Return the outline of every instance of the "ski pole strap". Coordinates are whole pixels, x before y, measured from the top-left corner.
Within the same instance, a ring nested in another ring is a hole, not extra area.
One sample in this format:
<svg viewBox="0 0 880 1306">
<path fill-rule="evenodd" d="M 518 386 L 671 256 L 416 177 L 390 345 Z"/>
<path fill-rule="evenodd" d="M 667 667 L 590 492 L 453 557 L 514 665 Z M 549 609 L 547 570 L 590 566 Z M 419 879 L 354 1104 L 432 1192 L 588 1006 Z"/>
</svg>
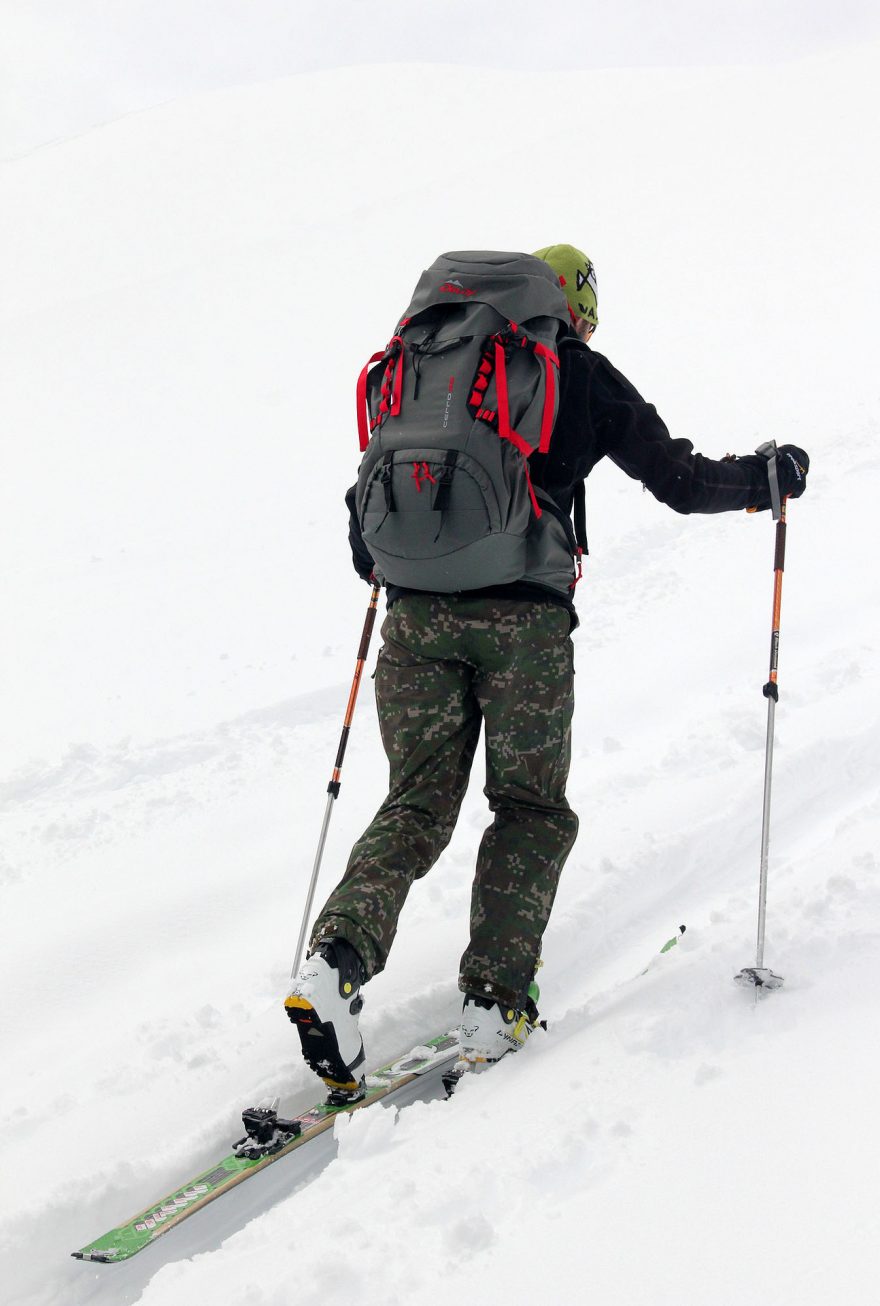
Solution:
<svg viewBox="0 0 880 1306">
<path fill-rule="evenodd" d="M 773 520 L 779 522 L 781 515 L 781 499 L 779 487 L 777 465 L 777 446 L 775 441 L 770 441 L 759 446 L 756 452 L 759 456 L 763 456 L 767 461 L 768 477 Z"/>
</svg>

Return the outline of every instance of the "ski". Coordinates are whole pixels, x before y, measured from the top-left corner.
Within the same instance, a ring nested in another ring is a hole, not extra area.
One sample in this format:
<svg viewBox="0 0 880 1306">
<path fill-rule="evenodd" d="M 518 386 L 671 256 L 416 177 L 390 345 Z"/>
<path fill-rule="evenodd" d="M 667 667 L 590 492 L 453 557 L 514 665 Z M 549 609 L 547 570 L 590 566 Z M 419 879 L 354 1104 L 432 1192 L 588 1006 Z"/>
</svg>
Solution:
<svg viewBox="0 0 880 1306">
<path fill-rule="evenodd" d="M 299 1148 L 332 1127 L 335 1117 L 370 1105 L 392 1095 L 435 1068 L 443 1070 L 442 1081 L 449 1095 L 460 1077 L 458 1062 L 458 1028 L 438 1035 L 366 1076 L 364 1094 L 354 1100 L 344 1093 L 333 1093 L 324 1101 L 289 1119 L 279 1117 L 275 1105 L 249 1108 L 241 1115 L 246 1133 L 220 1161 L 119 1226 L 70 1255 L 81 1260 L 100 1263 L 113 1263 L 128 1260 L 181 1222 L 251 1176 Z M 673 950 L 687 927 L 680 925 L 676 934 L 667 941 L 640 975 L 647 974 L 660 956 Z"/>
<path fill-rule="evenodd" d="M 124 1223 L 70 1255 L 84 1261 L 113 1264 L 131 1258 L 181 1222 L 251 1176 L 299 1148 L 333 1126 L 335 1117 L 370 1105 L 393 1094 L 430 1070 L 457 1060 L 458 1028 L 433 1038 L 367 1076 L 364 1095 L 356 1101 L 328 1099 L 287 1120 L 278 1116 L 274 1106 L 250 1108 L 242 1114 L 247 1135 L 235 1144 L 229 1154 L 185 1184 L 166 1195 Z"/>
</svg>

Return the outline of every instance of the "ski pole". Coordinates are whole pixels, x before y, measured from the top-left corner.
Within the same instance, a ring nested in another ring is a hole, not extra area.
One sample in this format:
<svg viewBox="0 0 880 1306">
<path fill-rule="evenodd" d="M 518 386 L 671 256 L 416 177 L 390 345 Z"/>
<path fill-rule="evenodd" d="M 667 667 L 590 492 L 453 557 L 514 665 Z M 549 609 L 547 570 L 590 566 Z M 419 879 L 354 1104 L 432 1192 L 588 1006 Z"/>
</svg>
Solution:
<svg viewBox="0 0 880 1306">
<path fill-rule="evenodd" d="M 341 785 L 341 772 L 361 680 L 373 632 L 380 591 L 380 585 L 375 581 L 372 591 L 365 619 L 339 745 L 333 770 L 327 789 L 328 796 L 298 940 L 291 978 L 295 978 L 300 968 L 315 891 L 334 801 L 338 797 Z"/>
<path fill-rule="evenodd" d="M 773 989 L 782 987 L 783 978 L 764 966 L 764 952 L 769 849 L 769 835 L 773 752 L 775 729 L 775 710 L 778 699 L 778 671 L 782 586 L 786 532 L 786 501 L 781 499 L 778 482 L 775 442 L 767 442 L 756 451 L 768 458 L 768 475 L 773 518 L 776 522 L 774 568 L 774 584 L 769 679 L 762 689 L 768 705 L 763 802 L 756 960 L 754 967 L 743 968 L 735 977 L 736 982 L 745 986 L 754 986 L 756 991 L 762 988 Z"/>
</svg>

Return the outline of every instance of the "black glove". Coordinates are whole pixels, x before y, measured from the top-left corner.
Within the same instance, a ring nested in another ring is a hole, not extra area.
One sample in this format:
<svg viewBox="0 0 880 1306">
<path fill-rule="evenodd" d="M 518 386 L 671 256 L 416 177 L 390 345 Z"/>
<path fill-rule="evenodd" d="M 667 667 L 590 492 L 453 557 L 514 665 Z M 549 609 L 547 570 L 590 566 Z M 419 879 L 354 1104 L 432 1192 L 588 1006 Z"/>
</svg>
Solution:
<svg viewBox="0 0 880 1306">
<path fill-rule="evenodd" d="M 780 495 L 783 499 L 787 497 L 796 498 L 802 495 L 806 487 L 806 479 L 810 464 L 809 455 L 795 445 L 786 444 L 778 448 L 776 461 Z"/>
<path fill-rule="evenodd" d="M 788 444 L 778 447 L 776 455 L 776 467 L 781 500 L 787 497 L 796 498 L 803 494 L 810 464 L 808 454 L 796 446 Z M 736 462 L 753 468 L 759 480 L 760 490 L 753 505 L 748 511 L 762 511 L 770 508 L 770 494 L 768 472 L 768 461 L 761 453 L 734 458 Z"/>
<path fill-rule="evenodd" d="M 375 579 L 373 574 L 374 562 L 364 543 L 357 517 L 355 505 L 356 486 L 351 486 L 344 499 L 349 510 L 349 541 L 351 549 L 353 565 L 360 578 L 373 585 Z"/>
</svg>

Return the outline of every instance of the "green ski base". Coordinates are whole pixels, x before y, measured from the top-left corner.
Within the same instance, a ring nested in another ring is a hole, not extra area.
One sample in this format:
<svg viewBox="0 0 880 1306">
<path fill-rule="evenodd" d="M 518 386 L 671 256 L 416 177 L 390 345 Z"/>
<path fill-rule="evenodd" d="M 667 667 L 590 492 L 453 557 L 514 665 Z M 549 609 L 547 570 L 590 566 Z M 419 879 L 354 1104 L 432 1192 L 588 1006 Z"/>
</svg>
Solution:
<svg viewBox="0 0 880 1306">
<path fill-rule="evenodd" d="M 458 1046 L 457 1029 L 434 1037 L 404 1056 L 382 1067 L 366 1078 L 367 1095 L 355 1104 L 336 1106 L 321 1103 L 294 1117 L 302 1132 L 275 1153 L 255 1159 L 247 1159 L 233 1153 L 121 1225 L 71 1255 L 78 1259 L 101 1263 L 115 1263 L 129 1259 L 197 1211 L 254 1174 L 301 1147 L 332 1126 L 335 1116 L 366 1107 L 394 1093 L 428 1071 L 455 1059 Z"/>
</svg>

